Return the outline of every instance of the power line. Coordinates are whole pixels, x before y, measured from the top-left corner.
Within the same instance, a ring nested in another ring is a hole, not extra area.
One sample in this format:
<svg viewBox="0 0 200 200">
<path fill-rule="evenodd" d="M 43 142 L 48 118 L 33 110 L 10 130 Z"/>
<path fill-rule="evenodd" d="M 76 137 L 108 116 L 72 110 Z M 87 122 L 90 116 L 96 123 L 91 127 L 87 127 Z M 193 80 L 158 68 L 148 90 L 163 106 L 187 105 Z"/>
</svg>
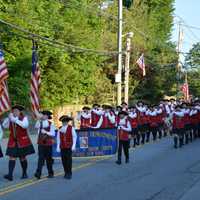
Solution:
<svg viewBox="0 0 200 200">
<path fill-rule="evenodd" d="M 19 31 L 20 31 L 26 34 L 32 39 L 36 39 L 36 38 L 40 40 L 46 41 L 50 43 L 58 45 L 64 47 L 69 50 L 69 49 L 73 51 L 74 52 L 82 52 L 95 53 L 101 55 L 116 55 L 119 53 L 116 51 L 111 51 L 97 50 L 85 48 L 78 46 L 73 45 L 71 44 L 67 44 L 54 40 L 48 38 L 31 32 L 17 25 L 13 24 L 12 24 L 1 19 L 0 18 L 0 23 L 1 23 Z M 124 54 L 124 52 L 119 52 L 122 53 Z"/>
</svg>

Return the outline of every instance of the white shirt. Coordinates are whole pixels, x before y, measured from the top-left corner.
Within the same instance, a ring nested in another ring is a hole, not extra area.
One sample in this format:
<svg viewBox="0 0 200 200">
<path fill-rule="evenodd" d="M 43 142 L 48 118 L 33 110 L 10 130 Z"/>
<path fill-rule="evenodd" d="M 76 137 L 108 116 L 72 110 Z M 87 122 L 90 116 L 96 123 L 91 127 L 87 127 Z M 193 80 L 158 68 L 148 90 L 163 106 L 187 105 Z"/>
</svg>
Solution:
<svg viewBox="0 0 200 200">
<path fill-rule="evenodd" d="M 133 119 L 137 117 L 137 113 L 135 112 L 130 112 L 129 115 L 130 118 Z"/>
<path fill-rule="evenodd" d="M 118 129 L 121 129 L 128 132 L 131 132 L 132 128 L 131 129 L 131 125 L 129 121 L 127 121 L 127 127 L 126 124 L 126 118 L 122 118 L 124 119 L 120 119 L 118 126 Z"/>
<path fill-rule="evenodd" d="M 50 127 L 49 126 L 49 121 L 47 120 L 41 120 L 43 121 L 38 120 L 35 125 L 35 128 L 38 129 L 38 135 L 40 132 L 41 124 L 42 126 L 41 133 L 44 134 L 46 134 L 53 137 L 55 136 L 55 125 L 54 127 L 53 123 L 51 123 L 50 130 L 51 131 L 47 131 L 43 129 Z"/>
<path fill-rule="evenodd" d="M 177 116 L 180 117 L 184 117 L 184 112 L 180 111 L 176 111 L 172 112 Z"/>
<path fill-rule="evenodd" d="M 66 134 L 67 129 L 68 125 L 66 125 L 62 126 L 58 131 L 57 136 L 57 151 L 60 152 L 60 134 Z M 76 147 L 77 135 L 74 127 L 72 127 L 72 137 L 73 141 L 72 150 L 74 151 Z"/>
<path fill-rule="evenodd" d="M 18 117 L 14 117 L 12 113 L 9 115 L 9 117 L 4 120 L 2 125 L 4 129 L 5 127 L 5 129 L 9 128 L 10 122 L 14 123 L 25 129 L 27 129 L 29 125 L 28 119 L 25 115 L 23 119 L 24 120 L 19 120 L 19 119 Z"/>
</svg>

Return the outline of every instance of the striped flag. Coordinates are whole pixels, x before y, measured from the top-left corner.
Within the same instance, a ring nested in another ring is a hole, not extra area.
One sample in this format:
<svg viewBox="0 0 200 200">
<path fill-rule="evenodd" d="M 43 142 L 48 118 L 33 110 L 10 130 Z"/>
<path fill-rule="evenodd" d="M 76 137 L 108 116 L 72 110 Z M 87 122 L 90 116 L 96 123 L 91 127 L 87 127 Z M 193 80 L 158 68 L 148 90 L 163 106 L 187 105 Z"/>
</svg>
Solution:
<svg viewBox="0 0 200 200">
<path fill-rule="evenodd" d="M 40 109 L 39 91 L 40 83 L 40 72 L 39 68 L 38 59 L 37 50 L 35 46 L 33 46 L 32 55 L 32 65 L 31 82 L 31 89 L 30 93 L 31 101 L 31 107 L 35 117 L 36 117 Z"/>
<path fill-rule="evenodd" d="M 145 76 L 146 74 L 145 64 L 144 59 L 144 54 L 142 54 L 136 62 L 142 71 L 142 75 Z"/>
<path fill-rule="evenodd" d="M 10 108 L 10 102 L 6 80 L 8 77 L 8 72 L 6 62 L 5 62 L 3 53 L 1 49 L 0 50 L 0 115 L 9 110 Z"/>
<path fill-rule="evenodd" d="M 182 91 L 184 95 L 184 99 L 187 101 L 189 101 L 189 87 L 188 83 L 184 83 L 181 87 L 181 91 Z"/>
</svg>

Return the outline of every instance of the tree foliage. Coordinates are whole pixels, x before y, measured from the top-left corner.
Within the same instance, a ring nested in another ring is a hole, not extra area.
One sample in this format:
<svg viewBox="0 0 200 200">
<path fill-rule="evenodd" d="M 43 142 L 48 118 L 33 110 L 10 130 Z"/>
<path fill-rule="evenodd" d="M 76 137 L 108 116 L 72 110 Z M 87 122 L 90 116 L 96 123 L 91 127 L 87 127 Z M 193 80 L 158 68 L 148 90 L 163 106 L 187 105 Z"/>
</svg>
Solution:
<svg viewBox="0 0 200 200">
<path fill-rule="evenodd" d="M 117 16 L 117 3 L 115 0 L 106 10 L 101 10 L 99 5 L 104 1 L 98 0 L 22 0 L 18 1 L 10 0 L 0 0 L 0 19 L 10 22 L 39 35 L 64 43 L 91 49 L 99 49 L 111 51 L 116 51 L 117 47 L 117 19 L 112 16 Z M 173 0 L 150 0 L 146 1 L 136 0 L 127 5 L 128 9 L 124 9 L 124 34 L 131 31 L 135 33 L 132 42 L 130 87 L 131 95 L 130 99 L 137 98 L 146 98 L 150 101 L 155 101 L 169 93 L 174 93 L 173 89 L 175 81 L 175 73 L 173 69 L 176 58 L 175 47 L 169 42 L 171 34 L 172 24 Z M 38 41 L 39 47 L 39 62 L 41 69 L 42 84 L 40 93 L 42 106 L 46 108 L 52 108 L 58 105 L 69 103 L 92 103 L 96 101 L 100 103 L 109 101 L 115 92 L 114 76 L 117 70 L 117 56 L 101 56 L 95 53 L 75 52 L 73 48 L 69 48 L 67 51 L 47 45 L 45 42 Z M 7 61 L 10 75 L 9 82 L 9 87 L 12 101 L 24 104 L 30 107 L 29 98 L 29 83 L 31 68 L 31 40 L 23 39 L 24 34 L 5 25 L 0 25 L 0 32 Z M 142 51 L 145 54 L 147 70 L 147 77 L 143 79 L 135 62 Z M 171 66 L 165 66 L 166 63 L 171 63 Z M 124 49 L 125 47 L 125 37 L 124 39 Z"/>
<path fill-rule="evenodd" d="M 195 43 L 197 44 L 194 44 L 186 58 L 186 62 L 185 64 L 188 71 L 188 78 L 190 93 L 195 97 L 199 97 L 200 95 L 200 61 L 200 43 Z"/>
</svg>

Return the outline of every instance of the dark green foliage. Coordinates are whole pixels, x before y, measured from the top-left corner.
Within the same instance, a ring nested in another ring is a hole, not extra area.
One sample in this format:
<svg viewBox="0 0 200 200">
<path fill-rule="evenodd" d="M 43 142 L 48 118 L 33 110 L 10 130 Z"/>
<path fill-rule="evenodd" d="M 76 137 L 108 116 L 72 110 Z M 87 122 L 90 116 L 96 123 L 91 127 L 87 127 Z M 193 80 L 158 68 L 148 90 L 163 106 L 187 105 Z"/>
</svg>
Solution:
<svg viewBox="0 0 200 200">
<path fill-rule="evenodd" d="M 111 16 L 117 16 L 117 0 L 104 11 L 99 10 L 99 5 L 104 1 L 98 0 L 22 0 L 18 1 L 6 0 L 0 0 L 0 19 L 16 24 L 35 33 L 57 41 L 85 48 L 116 51 L 117 47 L 117 20 Z M 176 60 L 175 46 L 169 42 L 171 34 L 173 5 L 174 0 L 150 0 L 146 1 L 136 0 L 128 0 L 123 3 L 129 9 L 124 9 L 124 33 L 132 31 L 134 34 L 130 66 L 131 70 L 130 85 L 130 99 L 141 98 L 146 98 L 150 101 L 154 101 L 161 98 L 166 94 L 174 94 L 175 73 L 173 64 Z M 92 103 L 98 101 L 101 103 L 110 101 L 115 93 L 114 76 L 117 70 L 117 56 L 100 56 L 94 53 L 73 52 L 71 48 L 66 51 L 44 44 L 44 42 L 38 41 L 39 47 L 39 62 L 41 69 L 41 75 L 42 81 L 40 94 L 41 98 L 42 107 L 49 108 L 68 103 Z M 31 69 L 31 41 L 18 36 L 25 35 L 20 32 L 1 24 L 0 27 L 0 33 L 3 43 L 6 60 L 7 61 L 10 75 L 8 83 L 12 102 L 17 102 L 30 107 L 29 98 L 29 85 Z M 139 69 L 134 63 L 143 51 L 145 55 L 147 70 L 147 77 L 142 79 Z M 144 33 L 146 37 L 135 31 L 135 27 Z M 169 66 L 162 65 L 167 63 L 173 63 Z"/>
<path fill-rule="evenodd" d="M 186 58 L 186 65 L 188 72 L 188 80 L 190 92 L 194 97 L 200 97 L 200 43 L 195 43 L 192 48 L 189 52 L 188 56 Z"/>
</svg>

